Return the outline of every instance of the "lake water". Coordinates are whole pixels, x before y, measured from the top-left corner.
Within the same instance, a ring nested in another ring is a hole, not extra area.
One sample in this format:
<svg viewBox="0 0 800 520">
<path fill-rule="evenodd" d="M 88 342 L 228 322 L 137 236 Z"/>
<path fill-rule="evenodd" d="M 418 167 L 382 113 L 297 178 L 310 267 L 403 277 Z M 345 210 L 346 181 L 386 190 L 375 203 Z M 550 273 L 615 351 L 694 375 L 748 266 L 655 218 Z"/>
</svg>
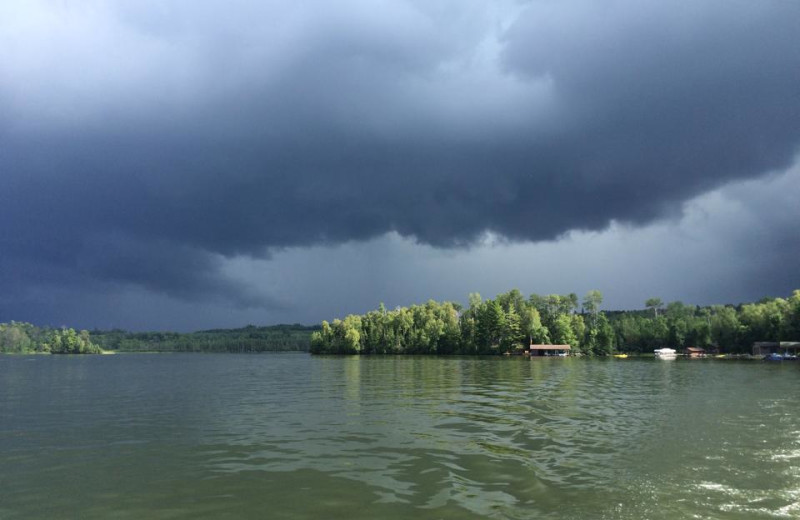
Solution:
<svg viewBox="0 0 800 520">
<path fill-rule="evenodd" d="M 416 518 L 427 519 L 507 518 L 516 519 L 727 519 L 800 518 L 800 363 L 776 364 L 714 360 L 521 359 L 312 357 L 305 354 L 217 355 L 153 355 L 0 357 L 0 517 L 4 519 L 171 519 L 175 518 L 366 519 Z"/>
</svg>

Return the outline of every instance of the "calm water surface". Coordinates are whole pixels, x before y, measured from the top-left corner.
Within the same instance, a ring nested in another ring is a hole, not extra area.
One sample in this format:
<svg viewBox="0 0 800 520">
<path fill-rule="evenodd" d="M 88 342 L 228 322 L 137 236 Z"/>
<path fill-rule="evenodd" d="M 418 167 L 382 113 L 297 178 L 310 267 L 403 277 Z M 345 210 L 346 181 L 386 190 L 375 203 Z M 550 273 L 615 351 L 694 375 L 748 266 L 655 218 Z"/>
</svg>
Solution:
<svg viewBox="0 0 800 520">
<path fill-rule="evenodd" d="M 370 358 L 311 357 L 304 354 L 259 355 L 153 355 L 0 357 L 0 519 L 71 519 L 272 518 L 279 519 L 388 518 L 457 519 L 480 518 L 737 519 L 800 518 L 800 363 L 770 364 L 758 362 L 558 359 Z"/>
</svg>

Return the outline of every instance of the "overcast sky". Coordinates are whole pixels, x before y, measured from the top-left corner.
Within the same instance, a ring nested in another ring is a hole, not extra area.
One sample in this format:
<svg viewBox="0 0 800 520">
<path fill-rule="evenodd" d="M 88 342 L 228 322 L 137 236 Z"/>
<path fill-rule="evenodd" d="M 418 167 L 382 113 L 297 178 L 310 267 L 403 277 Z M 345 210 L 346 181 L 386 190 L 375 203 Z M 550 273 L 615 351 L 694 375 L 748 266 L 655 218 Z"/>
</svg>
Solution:
<svg viewBox="0 0 800 520">
<path fill-rule="evenodd" d="M 508 0 L 172 1 L 6 1 L 0 3 L 0 319 L 82 327 L 183 330 L 287 322 L 312 323 L 350 313 L 435 299 L 464 301 L 471 291 L 489 297 L 516 287 L 526 294 L 603 291 L 606 309 L 640 308 L 649 296 L 700 304 L 752 301 L 766 295 L 786 296 L 800 284 L 800 2 L 788 0 L 649 1 Z"/>
</svg>

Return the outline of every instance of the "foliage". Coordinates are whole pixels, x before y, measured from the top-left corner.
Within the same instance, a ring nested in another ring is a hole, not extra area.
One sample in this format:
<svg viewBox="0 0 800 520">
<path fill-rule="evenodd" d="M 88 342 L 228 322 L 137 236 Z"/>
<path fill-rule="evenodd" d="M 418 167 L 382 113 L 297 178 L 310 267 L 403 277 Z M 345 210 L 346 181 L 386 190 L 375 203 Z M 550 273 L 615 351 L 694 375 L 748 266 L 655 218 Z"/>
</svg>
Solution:
<svg viewBox="0 0 800 520">
<path fill-rule="evenodd" d="M 281 325 L 265 327 L 250 326 L 238 329 L 217 329 L 190 333 L 160 332 L 127 332 L 122 330 L 100 331 L 77 331 L 69 328 L 60 329 L 40 328 L 28 323 L 13 322 L 0 325 L 0 353 L 43 353 L 66 354 L 99 353 L 103 351 L 138 352 L 252 352 L 275 351 L 309 351 L 311 333 L 319 328 L 300 325 Z M 360 341 L 350 333 L 349 341 L 355 345 Z"/>
<path fill-rule="evenodd" d="M 515 289 L 489 300 L 483 300 L 478 293 L 469 294 L 469 306 L 464 310 L 456 303 L 430 301 L 423 305 L 413 305 L 388 311 L 381 305 L 379 311 L 373 311 L 361 316 L 349 316 L 342 320 L 335 320 L 331 323 L 323 322 L 321 330 L 312 334 L 311 349 L 312 353 L 349 354 L 475 354 L 479 355 L 523 352 L 531 342 L 547 343 L 552 339 L 573 345 L 575 349 L 580 349 L 579 337 L 585 335 L 584 317 L 575 313 L 579 301 L 574 294 L 566 296 L 553 295 L 543 296 L 533 295 L 527 300 Z"/>
<path fill-rule="evenodd" d="M 656 348 L 669 347 L 680 349 L 692 346 L 701 347 L 722 353 L 749 353 L 755 341 L 800 341 L 800 290 L 795 290 L 790 298 L 765 298 L 758 302 L 740 305 L 716 305 L 700 308 L 677 302 L 670 302 L 662 314 L 657 314 L 656 309 L 663 307 L 660 299 L 654 298 L 646 301 L 646 308 L 653 310 L 653 314 L 632 312 L 616 313 L 610 321 L 617 335 L 617 349 L 628 352 L 649 351 Z"/>
<path fill-rule="evenodd" d="M 654 318 L 658 318 L 658 310 L 663 307 L 663 301 L 659 298 L 648 298 L 645 303 L 645 308 L 652 309 L 654 314 Z"/>
<path fill-rule="evenodd" d="M 651 298 L 646 303 L 647 310 L 602 312 L 602 293 L 591 290 L 583 301 L 583 312 L 579 313 L 577 295 L 530 295 L 527 299 L 516 289 L 485 301 L 476 293 L 470 294 L 467 309 L 454 302 L 434 302 L 387 310 L 384 306 L 360 316 L 354 315 L 315 327 L 288 325 L 209 330 L 184 334 L 171 332 L 79 331 L 69 328 L 51 329 L 20 322 L 0 323 L 0 353 L 97 353 L 102 351 L 219 352 L 304 351 L 338 354 L 459 354 L 478 355 L 522 352 L 530 343 L 551 344 L 570 344 L 572 352 L 592 355 L 606 355 L 616 352 L 647 352 L 664 347 L 680 349 L 697 346 L 724 353 L 747 353 L 755 341 L 800 341 L 800 290 L 795 290 L 789 298 L 766 298 L 756 303 L 699 307 L 672 302 L 664 306 L 659 298 Z"/>
<path fill-rule="evenodd" d="M 7 353 L 29 354 L 34 353 L 69 354 L 96 354 L 102 352 L 101 348 L 91 340 L 89 332 L 85 330 L 78 332 L 71 328 L 54 329 L 37 327 L 29 323 L 13 322 L 0 324 L 0 352 Z"/>
<path fill-rule="evenodd" d="M 645 304 L 646 310 L 604 312 L 599 309 L 604 299 L 600 291 L 590 290 L 582 301 L 582 312 L 578 313 L 578 298 L 574 293 L 567 295 L 530 295 L 527 299 L 515 289 L 485 301 L 477 292 L 469 295 L 469 306 L 464 310 L 456 303 L 430 301 L 423 305 L 414 305 L 389 311 L 381 304 L 379 310 L 322 324 L 322 329 L 312 335 L 311 348 L 312 353 L 363 354 L 493 354 L 521 352 L 531 343 L 552 344 L 570 344 L 572 352 L 590 355 L 608 355 L 614 352 L 646 352 L 665 347 L 680 349 L 695 346 L 725 353 L 749 353 L 754 341 L 800 341 L 800 289 L 787 299 L 767 298 L 753 304 L 701 307 L 675 302 L 665 305 L 660 298 L 649 298 Z"/>
<path fill-rule="evenodd" d="M 120 330 L 102 331 L 92 331 L 91 338 L 104 349 L 112 351 L 129 352 L 243 352 L 286 351 L 309 351 L 311 332 L 320 328 L 297 325 L 280 325 L 263 327 L 249 326 L 237 329 L 217 329 L 187 333 L 165 332 L 128 332 Z"/>
</svg>

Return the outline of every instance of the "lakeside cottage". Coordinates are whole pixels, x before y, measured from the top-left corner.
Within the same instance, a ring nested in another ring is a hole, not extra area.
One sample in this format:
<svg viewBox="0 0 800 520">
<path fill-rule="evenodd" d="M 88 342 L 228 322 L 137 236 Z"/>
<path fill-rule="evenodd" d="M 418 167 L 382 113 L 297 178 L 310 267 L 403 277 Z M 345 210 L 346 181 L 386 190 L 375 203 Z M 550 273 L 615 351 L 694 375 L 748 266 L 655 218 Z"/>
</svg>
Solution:
<svg viewBox="0 0 800 520">
<path fill-rule="evenodd" d="M 548 356 L 567 355 L 571 349 L 570 345 L 556 345 L 534 344 L 530 344 L 529 353 L 532 356 Z"/>
<path fill-rule="evenodd" d="M 792 341 L 783 341 L 781 342 L 757 342 L 753 343 L 753 356 L 760 357 L 775 353 L 781 354 L 786 353 L 793 355 L 798 355 L 800 352 L 800 342 Z"/>
</svg>

